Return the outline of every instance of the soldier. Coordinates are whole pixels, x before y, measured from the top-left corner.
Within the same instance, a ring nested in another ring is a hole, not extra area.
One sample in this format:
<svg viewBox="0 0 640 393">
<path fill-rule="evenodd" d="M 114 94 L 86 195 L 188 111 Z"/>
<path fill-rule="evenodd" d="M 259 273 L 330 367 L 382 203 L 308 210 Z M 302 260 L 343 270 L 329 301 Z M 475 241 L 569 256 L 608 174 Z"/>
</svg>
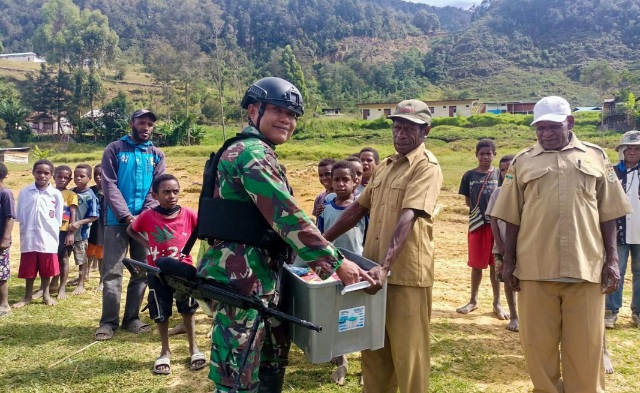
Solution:
<svg viewBox="0 0 640 393">
<path fill-rule="evenodd" d="M 304 112 L 301 94 L 295 86 L 281 78 L 269 77 L 258 81 L 247 90 L 241 104 L 248 111 L 249 125 L 238 135 L 244 138 L 233 142 L 221 154 L 217 169 L 217 177 L 213 199 L 237 206 L 241 203 L 243 207 L 234 210 L 234 219 L 224 220 L 217 217 L 213 225 L 229 232 L 235 225 L 247 229 L 260 223 L 249 222 L 248 211 L 257 209 L 268 225 L 282 239 L 324 280 L 335 271 L 346 286 L 363 278 L 373 283 L 372 279 L 354 263 L 345 259 L 333 245 L 324 239 L 307 215 L 298 208 L 290 192 L 287 180 L 278 162 L 274 149 L 292 136 L 299 116 Z M 240 310 L 223 303 L 214 304 L 214 315 L 210 369 L 209 378 L 215 381 L 217 392 L 228 392 L 239 382 L 241 392 L 281 392 L 290 340 L 282 338 L 275 344 L 261 322 L 254 346 L 250 350 L 246 366 L 242 366 L 242 355 L 246 348 L 250 331 L 257 317 L 255 310 Z M 267 247 L 255 246 L 255 239 L 222 240 L 218 238 L 209 240 L 211 245 L 200 261 L 199 275 L 224 283 L 246 294 L 258 295 L 266 302 L 275 294 L 277 280 L 276 255 Z M 260 358 L 265 335 L 269 336 L 265 345 L 271 358 Z"/>
<path fill-rule="evenodd" d="M 540 100 L 534 107 L 534 122 L 538 143 L 516 155 L 506 175 L 492 215 L 507 222 L 503 278 L 519 295 L 520 336 L 525 360 L 535 391 L 548 393 L 573 392 L 595 393 L 604 392 L 603 346 L 605 295 L 618 289 L 619 277 L 615 219 L 632 211 L 605 152 L 596 145 L 580 141 L 572 131 L 574 122 L 569 103 L 561 97 L 551 96 Z"/>
</svg>

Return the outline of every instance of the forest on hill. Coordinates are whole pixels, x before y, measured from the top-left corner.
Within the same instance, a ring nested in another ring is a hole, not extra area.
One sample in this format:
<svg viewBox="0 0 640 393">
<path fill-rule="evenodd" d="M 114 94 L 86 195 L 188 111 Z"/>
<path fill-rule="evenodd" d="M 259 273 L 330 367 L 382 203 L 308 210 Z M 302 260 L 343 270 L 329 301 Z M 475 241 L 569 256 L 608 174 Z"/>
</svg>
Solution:
<svg viewBox="0 0 640 393">
<path fill-rule="evenodd" d="M 237 105 L 247 84 L 261 76 L 276 75 L 292 80 L 302 90 L 307 108 L 316 112 L 323 107 L 338 107 L 352 112 L 358 102 L 398 101 L 408 97 L 431 99 L 471 97 L 490 100 L 533 99 L 546 94 L 565 94 L 577 104 L 598 103 L 605 96 L 638 90 L 640 86 L 635 64 L 640 59 L 640 4 L 633 0 L 486 0 L 469 11 L 448 7 L 435 7 L 398 0 L 274 0 L 267 3 L 255 0 L 5 0 L 0 3 L 0 48 L 5 52 L 34 51 L 47 58 L 47 66 L 39 72 L 32 72 L 25 78 L 0 77 L 0 98 L 36 111 L 66 115 L 77 125 L 83 112 L 93 108 L 116 107 L 121 111 L 132 104 L 160 106 L 156 109 L 168 118 L 205 122 L 242 119 Z M 152 93 L 107 95 L 104 90 L 105 82 L 122 80 L 136 72 L 151 74 L 153 83 L 162 87 L 159 100 L 147 96 Z M 93 119 L 87 127 L 97 127 Z M 110 124 L 117 125 L 117 115 Z"/>
</svg>

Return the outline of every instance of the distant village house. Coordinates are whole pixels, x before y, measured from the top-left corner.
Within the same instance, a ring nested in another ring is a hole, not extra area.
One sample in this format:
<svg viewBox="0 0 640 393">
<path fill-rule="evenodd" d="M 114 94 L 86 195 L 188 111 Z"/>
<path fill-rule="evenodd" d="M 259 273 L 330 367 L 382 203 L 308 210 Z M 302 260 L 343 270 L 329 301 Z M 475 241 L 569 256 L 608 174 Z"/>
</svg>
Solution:
<svg viewBox="0 0 640 393">
<path fill-rule="evenodd" d="M 27 118 L 27 122 L 30 124 L 33 134 L 41 136 L 50 135 L 73 135 L 73 127 L 67 118 L 63 117 L 60 118 L 61 130 L 59 127 L 57 120 L 54 116 L 40 112 L 34 112 L 31 116 Z"/>
<path fill-rule="evenodd" d="M 20 148 L 0 148 L 0 162 L 9 163 L 19 163 L 28 164 L 30 147 L 22 147 Z"/>
<path fill-rule="evenodd" d="M 536 101 L 505 101 L 501 102 L 484 102 L 480 104 L 477 113 L 486 113 L 501 114 L 505 113 L 516 114 L 532 114 Z"/>
<path fill-rule="evenodd" d="M 472 115 L 474 106 L 478 104 L 478 99 L 468 99 L 466 100 L 452 100 L 430 101 L 424 101 L 430 108 L 433 117 L 450 117 L 463 116 L 467 117 Z M 357 106 L 361 112 L 363 120 L 373 120 L 383 116 L 385 117 L 390 115 L 397 105 L 397 101 L 393 103 L 381 103 L 359 104 Z"/>
<path fill-rule="evenodd" d="M 34 52 L 26 52 L 22 53 L 16 53 L 0 54 L 0 60 L 6 59 L 7 60 L 30 62 L 41 63 L 46 62 L 46 60 L 37 56 Z"/>
<path fill-rule="evenodd" d="M 342 108 L 322 108 L 321 110 L 323 115 L 328 116 L 333 116 L 340 115 L 342 114 L 341 109 Z"/>
</svg>

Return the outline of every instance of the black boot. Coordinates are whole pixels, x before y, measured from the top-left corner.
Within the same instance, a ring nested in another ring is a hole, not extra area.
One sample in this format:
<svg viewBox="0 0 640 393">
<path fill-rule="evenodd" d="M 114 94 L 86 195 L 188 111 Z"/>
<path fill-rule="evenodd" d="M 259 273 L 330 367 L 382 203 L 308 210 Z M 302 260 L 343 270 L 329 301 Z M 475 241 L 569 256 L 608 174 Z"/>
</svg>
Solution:
<svg viewBox="0 0 640 393">
<path fill-rule="evenodd" d="M 259 367 L 259 383 L 258 393 L 281 393 L 283 386 L 285 374 L 285 368 L 271 367 Z"/>
</svg>

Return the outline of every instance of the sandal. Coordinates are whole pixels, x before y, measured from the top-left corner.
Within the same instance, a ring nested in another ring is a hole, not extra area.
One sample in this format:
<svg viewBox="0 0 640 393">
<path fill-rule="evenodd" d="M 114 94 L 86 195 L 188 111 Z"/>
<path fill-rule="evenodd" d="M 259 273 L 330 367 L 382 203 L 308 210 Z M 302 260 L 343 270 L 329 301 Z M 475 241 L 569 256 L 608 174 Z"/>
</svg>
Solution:
<svg viewBox="0 0 640 393">
<path fill-rule="evenodd" d="M 104 341 L 109 340 L 113 338 L 114 332 L 112 327 L 108 325 L 101 325 L 96 331 L 94 336 L 96 341 Z"/>
<path fill-rule="evenodd" d="M 160 357 L 155 360 L 153 368 L 153 373 L 159 375 L 167 375 L 171 374 L 171 371 L 170 358 L 166 357 Z M 161 368 L 161 366 L 166 366 L 166 368 Z"/>
<path fill-rule="evenodd" d="M 147 333 L 151 331 L 151 329 L 150 325 L 145 323 L 138 319 L 135 319 L 126 326 L 125 329 L 134 334 Z"/>
<path fill-rule="evenodd" d="M 192 371 L 196 371 L 201 369 L 205 367 L 207 365 L 206 358 L 204 354 L 200 352 L 197 352 L 192 355 L 191 354 L 190 363 L 190 368 Z"/>
</svg>

